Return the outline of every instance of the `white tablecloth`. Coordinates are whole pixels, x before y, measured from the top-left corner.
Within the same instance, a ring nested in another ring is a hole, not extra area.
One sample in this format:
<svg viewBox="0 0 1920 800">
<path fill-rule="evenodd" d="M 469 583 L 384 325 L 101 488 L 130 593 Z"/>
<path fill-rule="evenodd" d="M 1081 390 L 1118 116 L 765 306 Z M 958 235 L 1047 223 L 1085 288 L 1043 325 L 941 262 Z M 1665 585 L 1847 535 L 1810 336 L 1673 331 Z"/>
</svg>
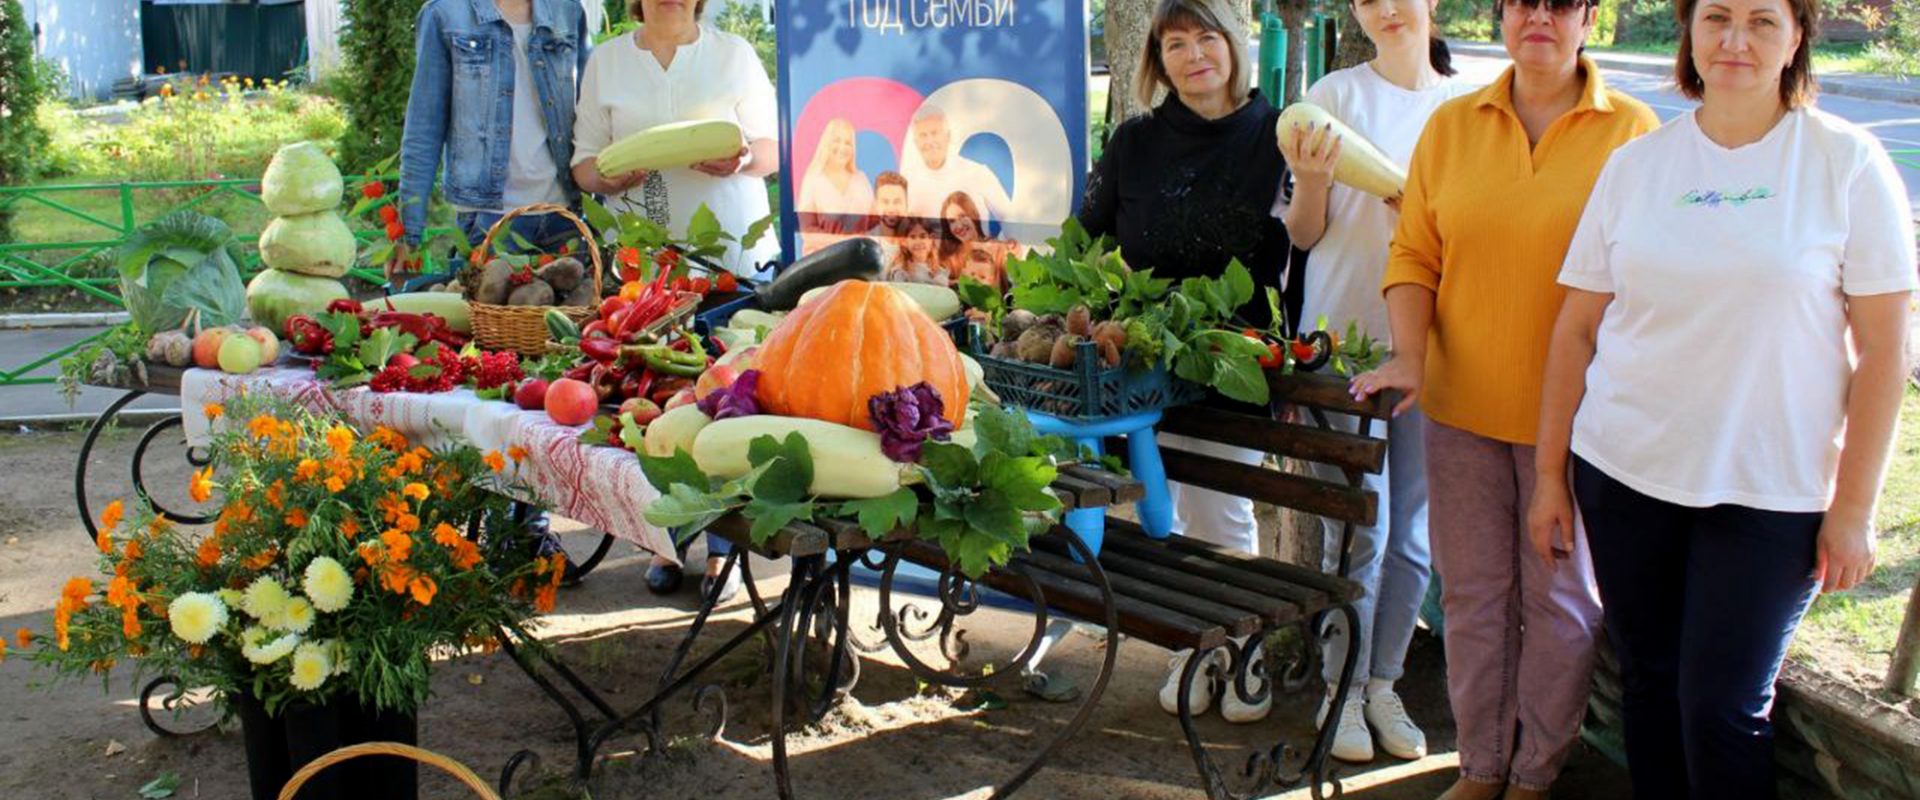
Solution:
<svg viewBox="0 0 1920 800">
<path fill-rule="evenodd" d="M 225 403 L 240 391 L 273 393 L 317 412 L 337 412 L 365 431 L 382 424 L 404 434 L 412 441 L 431 447 L 459 440 L 504 454 L 516 444 L 528 452 L 524 462 L 507 465 L 514 480 L 531 489 L 549 511 L 608 533 L 651 552 L 678 560 L 667 531 L 644 521 L 643 512 L 659 494 L 644 478 L 636 455 L 614 448 L 585 446 L 576 440 L 582 428 L 557 425 L 543 412 L 526 412 L 507 402 L 482 400 L 465 388 L 439 394 L 377 393 L 365 387 L 333 391 L 309 370 L 283 367 L 262 370 L 242 376 L 201 369 L 188 370 L 182 378 L 181 395 L 184 429 L 189 443 L 204 445 L 211 429 L 203 408 L 208 403 Z"/>
</svg>

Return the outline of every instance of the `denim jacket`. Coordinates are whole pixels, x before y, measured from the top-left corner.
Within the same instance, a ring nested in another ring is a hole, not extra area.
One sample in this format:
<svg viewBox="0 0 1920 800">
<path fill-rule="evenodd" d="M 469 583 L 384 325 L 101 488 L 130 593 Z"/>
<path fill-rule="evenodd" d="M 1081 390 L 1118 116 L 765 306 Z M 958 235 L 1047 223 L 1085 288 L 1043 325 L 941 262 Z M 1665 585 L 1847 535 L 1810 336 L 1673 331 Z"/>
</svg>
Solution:
<svg viewBox="0 0 1920 800">
<path fill-rule="evenodd" d="M 401 145 L 400 172 L 401 218 L 408 243 L 417 244 L 426 225 L 428 201 L 445 152 L 444 196 L 454 205 L 497 209 L 502 202 L 511 145 L 515 70 L 513 32 L 491 0 L 427 0 L 417 18 L 416 60 Z M 578 82 L 591 48 L 583 8 L 577 0 L 531 0 L 533 28 L 526 51 L 545 125 L 547 144 L 559 172 L 561 185 L 571 200 L 579 196 L 570 174 Z"/>
</svg>

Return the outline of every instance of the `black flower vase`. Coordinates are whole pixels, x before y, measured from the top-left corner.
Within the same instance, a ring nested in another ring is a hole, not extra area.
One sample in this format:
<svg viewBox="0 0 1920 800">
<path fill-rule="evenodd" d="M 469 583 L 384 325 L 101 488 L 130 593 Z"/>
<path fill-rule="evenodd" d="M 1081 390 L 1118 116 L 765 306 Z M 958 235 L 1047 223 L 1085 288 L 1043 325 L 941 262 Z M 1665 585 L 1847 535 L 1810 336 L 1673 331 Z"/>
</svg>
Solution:
<svg viewBox="0 0 1920 800">
<path fill-rule="evenodd" d="M 323 704 L 295 703 L 283 708 L 277 718 L 268 716 L 260 702 L 250 697 L 237 698 L 247 751 L 250 786 L 254 800 L 275 800 L 295 770 L 341 747 L 375 741 L 417 744 L 417 718 L 414 714 L 379 710 L 364 706 L 355 698 L 341 696 Z M 303 784 L 295 800 L 366 800 L 370 798 L 417 800 L 418 764 L 410 759 L 392 756 L 365 756 L 332 765 Z"/>
<path fill-rule="evenodd" d="M 285 726 L 276 718 L 269 716 L 262 702 L 248 694 L 234 693 L 228 696 L 241 725 L 251 797 L 255 800 L 273 800 L 291 777 L 293 769 L 289 761 Z"/>
</svg>

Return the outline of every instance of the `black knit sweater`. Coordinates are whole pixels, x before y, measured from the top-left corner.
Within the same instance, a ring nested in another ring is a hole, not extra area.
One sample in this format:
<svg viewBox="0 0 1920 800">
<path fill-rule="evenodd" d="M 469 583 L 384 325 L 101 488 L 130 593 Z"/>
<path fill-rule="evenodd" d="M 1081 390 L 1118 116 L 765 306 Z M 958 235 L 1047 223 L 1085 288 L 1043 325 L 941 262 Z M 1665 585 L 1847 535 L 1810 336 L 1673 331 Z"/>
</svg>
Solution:
<svg viewBox="0 0 1920 800">
<path fill-rule="evenodd" d="M 1197 115 L 1172 94 L 1149 114 L 1125 121 L 1114 132 L 1090 178 L 1078 219 L 1090 234 L 1113 236 L 1128 264 L 1136 269 L 1152 268 L 1156 277 L 1219 276 L 1234 257 L 1250 270 L 1258 287 L 1255 299 L 1239 312 L 1250 322 L 1263 327 L 1269 317 L 1264 289 L 1278 286 L 1291 246 L 1282 222 L 1271 214 L 1278 194 L 1286 183 L 1287 169 L 1277 147 L 1275 127 L 1279 112 L 1256 91 L 1242 107 L 1223 118 L 1211 121 Z"/>
</svg>

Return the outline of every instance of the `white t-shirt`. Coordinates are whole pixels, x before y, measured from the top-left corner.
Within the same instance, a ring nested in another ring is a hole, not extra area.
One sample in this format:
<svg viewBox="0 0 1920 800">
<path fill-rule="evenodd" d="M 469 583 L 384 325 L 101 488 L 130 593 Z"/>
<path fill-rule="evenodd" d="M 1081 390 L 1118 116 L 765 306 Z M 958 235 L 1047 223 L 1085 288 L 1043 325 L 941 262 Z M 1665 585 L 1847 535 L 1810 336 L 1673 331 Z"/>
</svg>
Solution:
<svg viewBox="0 0 1920 800">
<path fill-rule="evenodd" d="M 1319 316 L 1327 317 L 1328 328 L 1344 335 L 1348 322 L 1356 322 L 1360 331 L 1382 341 L 1391 340 L 1386 307 L 1380 291 L 1397 216 L 1380 198 L 1336 182 L 1329 193 L 1326 230 L 1309 252 L 1304 274 L 1302 319 L 1295 321 L 1302 330 L 1313 329 Z M 1324 109 L 1377 147 L 1381 152 L 1405 169 L 1429 117 L 1443 103 L 1477 88 L 1453 79 L 1423 90 L 1407 90 L 1385 79 L 1368 63 L 1328 73 L 1310 88 L 1305 99 Z"/>
<path fill-rule="evenodd" d="M 1827 510 L 1836 472 L 1851 370 L 1845 298 L 1906 291 L 1919 287 L 1909 200 L 1889 156 L 1869 132 L 1815 108 L 1791 111 L 1759 142 L 1729 150 L 1706 138 L 1690 113 L 1616 150 L 1601 173 L 1572 242 L 1559 282 L 1574 288 L 1614 295 L 1598 329 L 1597 346 L 1573 429 L 1572 452 L 1641 494 L 1693 508 L 1729 503 L 1770 511 L 1818 512 Z"/>
<path fill-rule="evenodd" d="M 547 145 L 547 133 L 526 51 L 533 27 L 531 23 L 525 24 L 509 23 L 514 42 L 513 53 L 515 65 L 514 88 L 507 180 L 502 190 L 502 207 L 498 209 L 474 209 L 462 207 L 456 210 L 501 212 L 537 203 L 567 205 L 567 198 L 559 180 L 559 169 Z"/>
<path fill-rule="evenodd" d="M 678 49 L 667 68 L 634 41 L 636 34 L 617 37 L 594 49 L 582 78 L 575 125 L 575 164 L 595 156 L 616 139 L 664 123 L 718 118 L 738 124 L 747 140 L 778 139 L 777 106 L 774 90 L 752 47 L 739 37 L 702 23 L 697 40 Z M 696 210 L 704 203 L 714 212 L 724 230 L 737 236 L 770 211 L 765 181 L 745 175 L 716 178 L 689 168 L 665 169 L 648 181 L 608 201 L 612 210 L 642 213 L 665 223 L 675 236 L 683 236 Z M 760 265 L 778 256 L 778 237 L 767 234 L 746 254 L 731 246 L 726 261 L 727 268 L 744 276 L 753 276 Z"/>
<path fill-rule="evenodd" d="M 796 205 L 797 213 L 817 215 L 813 220 L 816 231 L 851 235 L 859 232 L 873 206 L 873 187 L 865 172 L 855 169 L 849 179 L 844 191 L 836 188 L 825 173 L 811 173 L 804 175 Z"/>
<path fill-rule="evenodd" d="M 953 152 L 938 171 L 930 168 L 919 158 L 916 150 L 902 161 L 901 173 L 907 183 L 909 215 L 932 220 L 941 218 L 944 202 L 953 192 L 967 192 L 982 216 L 983 225 L 990 220 L 1004 222 L 1011 219 L 1012 202 L 997 176 L 986 166 Z"/>
</svg>

